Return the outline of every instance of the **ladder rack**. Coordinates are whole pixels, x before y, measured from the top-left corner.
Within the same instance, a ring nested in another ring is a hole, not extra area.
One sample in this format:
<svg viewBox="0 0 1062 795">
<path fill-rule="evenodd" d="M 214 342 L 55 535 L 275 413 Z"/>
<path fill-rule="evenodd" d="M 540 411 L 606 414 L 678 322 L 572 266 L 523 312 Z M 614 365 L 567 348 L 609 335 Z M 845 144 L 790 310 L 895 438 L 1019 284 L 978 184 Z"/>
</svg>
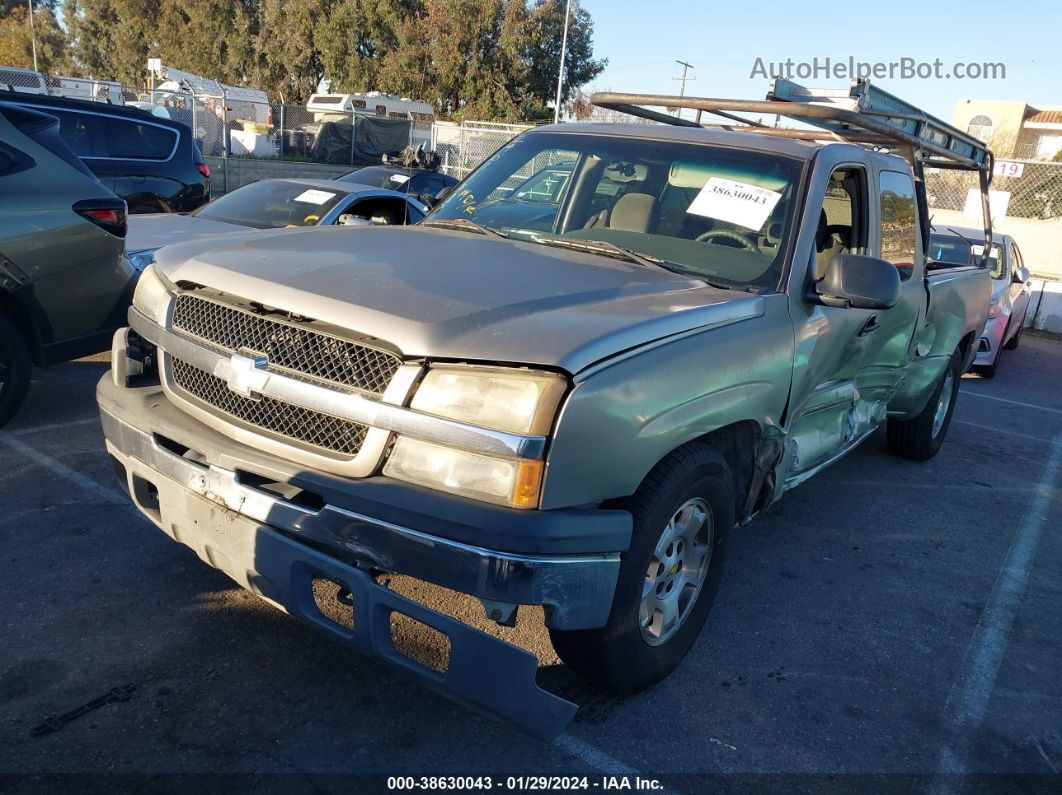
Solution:
<svg viewBox="0 0 1062 795">
<path fill-rule="evenodd" d="M 853 81 L 849 89 L 808 89 L 790 80 L 773 80 L 765 101 L 606 92 L 595 92 L 589 100 L 594 105 L 672 125 L 701 127 L 700 123 L 643 107 L 685 108 L 708 112 L 748 127 L 745 131 L 766 135 L 820 141 L 824 134 L 813 130 L 778 129 L 733 114 L 744 113 L 779 115 L 817 127 L 834 138 L 857 143 L 894 148 L 911 148 L 924 166 L 992 172 L 992 153 L 983 142 L 862 79 Z"/>
<path fill-rule="evenodd" d="M 772 81 L 765 101 L 609 92 L 596 92 L 590 96 L 590 104 L 666 124 L 700 128 L 701 110 L 742 125 L 741 131 L 768 136 L 817 141 L 827 138 L 891 149 L 911 163 L 918 189 L 924 238 L 928 239 L 929 230 L 924 182 L 924 167 L 978 171 L 986 239 L 985 254 L 982 264 L 986 264 L 992 238 L 992 227 L 988 192 L 993 170 L 993 154 L 985 143 L 862 79 L 853 80 L 848 89 L 810 89 L 788 80 L 778 79 Z M 748 113 L 783 116 L 819 128 L 815 130 L 774 128 L 736 113 Z M 683 119 L 651 108 L 698 110 L 697 121 Z M 732 130 L 736 128 L 723 124 L 723 129 Z"/>
</svg>

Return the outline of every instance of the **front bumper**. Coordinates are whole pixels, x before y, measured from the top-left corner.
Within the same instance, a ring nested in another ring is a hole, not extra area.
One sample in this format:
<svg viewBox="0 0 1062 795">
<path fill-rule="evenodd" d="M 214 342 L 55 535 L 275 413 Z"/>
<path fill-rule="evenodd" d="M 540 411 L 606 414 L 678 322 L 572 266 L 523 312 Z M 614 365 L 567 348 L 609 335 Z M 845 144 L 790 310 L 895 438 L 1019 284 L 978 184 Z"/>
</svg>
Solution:
<svg viewBox="0 0 1062 795">
<path fill-rule="evenodd" d="M 564 730 L 578 706 L 540 689 L 534 681 L 538 663 L 534 655 L 409 600 L 376 583 L 368 573 L 271 529 L 259 516 L 264 512 L 271 520 L 291 511 L 280 507 L 275 518 L 269 501 L 249 492 L 216 468 L 187 474 L 176 456 L 155 446 L 150 438 L 106 412 L 102 413 L 109 452 L 124 467 L 130 492 L 139 509 L 167 534 L 196 551 L 200 558 L 275 606 L 358 651 L 402 669 L 424 685 L 468 707 L 507 720 L 532 735 L 548 741 Z M 439 631 L 450 640 L 450 654 L 446 671 L 438 671 L 398 651 L 392 639 L 391 613 L 404 614 Z M 353 620 L 350 630 L 322 614 L 313 596 L 313 580 L 328 579 L 351 593 Z"/>
<path fill-rule="evenodd" d="M 286 499 L 269 488 L 302 480 L 276 469 L 281 463 L 220 436 L 173 407 L 157 387 L 117 387 L 108 372 L 96 389 L 107 448 L 136 506 L 169 536 L 195 550 L 201 559 L 276 606 L 362 652 L 408 671 L 425 685 L 473 709 L 500 717 L 545 740 L 562 731 L 577 707 L 535 685 L 536 659 L 532 654 L 401 597 L 373 580 L 371 570 L 404 574 L 475 596 L 503 611 L 514 604 L 543 604 L 550 626 L 570 629 L 600 626 L 607 621 L 619 568 L 619 552 L 554 555 L 531 555 L 502 552 L 434 535 L 397 521 L 393 513 L 387 520 L 329 503 L 308 507 L 305 500 Z M 391 640 L 390 613 L 404 613 L 448 636 L 451 648 L 449 666 L 441 673 L 399 653 Z M 310 581 L 318 577 L 332 580 L 352 593 L 355 628 L 352 632 L 324 617 L 314 602 Z M 345 481 L 355 491 L 359 481 Z"/>
</svg>

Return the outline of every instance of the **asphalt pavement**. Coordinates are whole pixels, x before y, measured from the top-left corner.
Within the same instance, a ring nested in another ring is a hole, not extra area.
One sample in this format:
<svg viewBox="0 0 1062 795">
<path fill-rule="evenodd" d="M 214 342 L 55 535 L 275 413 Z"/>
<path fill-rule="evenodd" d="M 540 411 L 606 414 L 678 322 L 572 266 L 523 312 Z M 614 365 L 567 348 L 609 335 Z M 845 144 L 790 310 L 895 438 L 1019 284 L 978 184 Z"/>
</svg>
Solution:
<svg viewBox="0 0 1062 795">
<path fill-rule="evenodd" d="M 1026 333 L 1019 350 L 1006 353 L 995 380 L 965 377 L 950 434 L 937 458 L 921 464 L 893 457 L 879 434 L 738 532 L 715 610 L 688 658 L 672 676 L 646 693 L 622 698 L 589 685 L 561 666 L 550 648 L 540 611 L 522 610 L 516 629 L 500 629 L 483 618 L 479 602 L 396 577 L 391 586 L 513 641 L 539 656 L 540 682 L 582 705 L 574 723 L 555 743 L 546 744 L 456 706 L 386 667 L 352 653 L 245 592 L 141 518 L 119 489 L 104 451 L 92 390 L 107 366 L 102 356 L 38 371 L 26 408 L 0 435 L 0 770 L 2 774 L 152 776 L 157 789 L 223 788 L 348 791 L 358 782 L 385 788 L 387 776 L 493 776 L 493 790 L 524 783 L 509 776 L 585 776 L 591 790 L 641 776 L 674 791 L 713 789 L 960 788 L 1053 788 L 1062 756 L 1062 341 Z M 136 689 L 37 737 L 35 726 L 127 685 Z M 954 774 L 1029 775 L 1025 778 L 955 778 Z M 34 779 L 0 778 L 17 789 Z M 238 774 L 232 779 L 195 778 L 207 774 Z"/>
</svg>

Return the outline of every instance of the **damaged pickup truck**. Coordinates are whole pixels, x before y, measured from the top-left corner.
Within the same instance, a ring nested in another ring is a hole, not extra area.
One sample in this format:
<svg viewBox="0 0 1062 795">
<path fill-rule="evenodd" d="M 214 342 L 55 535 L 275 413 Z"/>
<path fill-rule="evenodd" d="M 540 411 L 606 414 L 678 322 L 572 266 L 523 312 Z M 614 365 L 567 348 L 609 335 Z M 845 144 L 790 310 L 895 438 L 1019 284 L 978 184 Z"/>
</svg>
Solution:
<svg viewBox="0 0 1062 795">
<path fill-rule="evenodd" d="M 163 531 L 264 599 L 361 652 L 390 663 L 451 698 L 547 739 L 561 731 L 578 707 L 537 686 L 534 655 L 395 593 L 382 574 L 406 575 L 480 598 L 489 618 L 511 625 L 520 605 L 542 605 L 554 646 L 566 665 L 620 691 L 639 690 L 667 676 L 689 651 L 713 606 L 733 529 L 859 444 L 884 423 L 892 451 L 917 461 L 933 457 L 945 439 L 962 375 L 975 355 L 991 292 L 986 266 L 927 262 L 928 221 L 921 174 L 926 166 L 976 170 L 986 193 L 992 158 L 982 143 L 861 82 L 838 96 L 778 81 L 765 102 L 630 95 L 595 95 L 595 103 L 666 124 L 560 125 L 531 130 L 510 141 L 450 193 L 421 225 L 403 228 L 286 230 L 164 247 L 139 281 L 127 327 L 114 337 L 112 368 L 97 390 L 108 452 L 135 505 Z M 707 128 L 646 108 L 677 105 L 718 114 L 784 114 L 822 129 Z M 438 668 L 406 656 L 391 636 L 394 612 L 423 622 L 449 638 L 449 659 Z M 335 583 L 353 626 L 327 618 L 312 590 L 320 580 Z"/>
</svg>

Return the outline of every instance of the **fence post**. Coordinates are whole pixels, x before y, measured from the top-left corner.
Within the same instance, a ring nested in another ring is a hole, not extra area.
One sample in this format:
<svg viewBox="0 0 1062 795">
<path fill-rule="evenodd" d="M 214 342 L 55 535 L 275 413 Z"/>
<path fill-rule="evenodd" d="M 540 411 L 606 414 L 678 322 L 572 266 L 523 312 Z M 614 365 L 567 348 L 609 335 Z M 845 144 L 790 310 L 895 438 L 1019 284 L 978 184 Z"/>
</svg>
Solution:
<svg viewBox="0 0 1062 795">
<path fill-rule="evenodd" d="M 221 90 L 222 96 L 223 124 L 223 150 L 222 154 L 223 162 L 223 178 L 225 192 L 229 193 L 229 166 L 228 161 L 230 142 L 230 136 L 228 122 L 228 113 L 226 92 L 223 86 Z"/>
<path fill-rule="evenodd" d="M 351 114 L 352 114 L 351 144 L 350 153 L 350 164 L 354 166 L 355 139 L 356 112 L 352 110 Z"/>
<path fill-rule="evenodd" d="M 193 140 L 198 140 L 197 119 L 197 97 L 194 88 L 189 88 L 191 93 L 192 127 Z M 205 141 L 200 141 L 201 148 L 205 148 Z"/>
<path fill-rule="evenodd" d="M 284 158 L 284 116 L 285 108 L 283 96 L 281 94 L 281 102 L 279 115 L 280 119 L 279 144 L 279 157 L 282 161 Z"/>
</svg>

